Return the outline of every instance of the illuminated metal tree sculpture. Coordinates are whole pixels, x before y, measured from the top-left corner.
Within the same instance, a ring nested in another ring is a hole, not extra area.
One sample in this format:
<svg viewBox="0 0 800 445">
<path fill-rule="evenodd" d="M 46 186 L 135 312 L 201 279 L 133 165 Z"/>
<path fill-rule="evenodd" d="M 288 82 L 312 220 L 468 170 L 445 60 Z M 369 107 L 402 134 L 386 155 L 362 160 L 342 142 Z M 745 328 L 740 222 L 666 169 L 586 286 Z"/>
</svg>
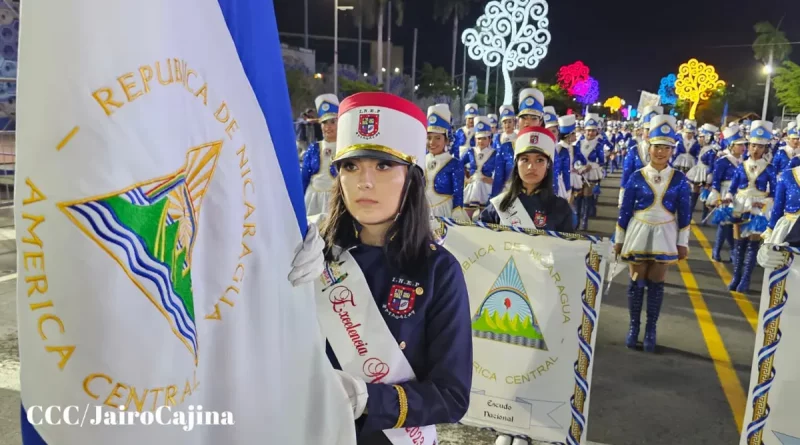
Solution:
<svg viewBox="0 0 800 445">
<path fill-rule="evenodd" d="M 622 108 L 622 99 L 617 96 L 609 98 L 604 102 L 603 106 L 610 109 L 610 113 L 615 113 Z"/>
<path fill-rule="evenodd" d="M 661 99 L 661 103 L 665 105 L 672 105 L 676 104 L 678 98 L 675 92 L 675 85 L 677 78 L 675 74 L 671 73 L 661 79 L 660 85 L 658 93 Z"/>
<path fill-rule="evenodd" d="M 482 61 L 488 67 L 501 66 L 503 74 L 505 91 L 503 104 L 512 105 L 513 89 L 509 73 L 518 68 L 532 69 L 537 67 L 540 61 L 546 56 L 551 37 L 548 28 L 550 22 L 547 18 L 548 4 L 545 0 L 495 0 L 487 3 L 484 14 L 479 17 L 474 28 L 466 29 L 461 36 L 470 58 Z"/>
<path fill-rule="evenodd" d="M 680 99 L 687 100 L 692 103 L 689 115 L 689 119 L 695 119 L 695 115 L 697 107 L 700 101 L 708 100 L 715 90 L 725 86 L 725 82 L 720 80 L 718 74 L 712 65 L 708 65 L 693 58 L 687 62 L 680 65 L 675 86 L 675 92 Z"/>
<path fill-rule="evenodd" d="M 597 101 L 599 97 L 599 81 L 590 76 L 585 80 L 580 82 L 573 87 L 575 93 L 575 97 L 578 102 L 584 105 L 588 105 Z"/>
<path fill-rule="evenodd" d="M 575 87 L 578 84 L 585 81 L 589 78 L 589 67 L 585 65 L 582 61 L 577 61 L 569 65 L 562 66 L 557 73 L 557 81 L 560 87 L 566 91 L 572 96 L 576 96 Z"/>
</svg>

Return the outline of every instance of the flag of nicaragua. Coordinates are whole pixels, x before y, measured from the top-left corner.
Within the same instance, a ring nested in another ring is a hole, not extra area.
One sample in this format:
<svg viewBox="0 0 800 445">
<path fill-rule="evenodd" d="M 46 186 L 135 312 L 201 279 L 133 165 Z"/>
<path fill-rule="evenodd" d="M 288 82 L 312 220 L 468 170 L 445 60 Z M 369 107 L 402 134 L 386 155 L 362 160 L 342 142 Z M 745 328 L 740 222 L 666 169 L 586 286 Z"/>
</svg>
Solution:
<svg viewBox="0 0 800 445">
<path fill-rule="evenodd" d="M 18 157 L 15 210 L 18 238 L 18 312 L 21 367 L 22 435 L 24 444 L 354 444 L 353 415 L 347 397 L 327 359 L 316 319 L 311 286 L 294 289 L 287 280 L 294 249 L 306 227 L 287 91 L 271 0 L 144 0 L 134 3 L 117 0 L 64 0 L 56 2 L 31 1 L 22 5 L 17 150 Z M 131 426 L 108 426 L 111 421 Z"/>
</svg>

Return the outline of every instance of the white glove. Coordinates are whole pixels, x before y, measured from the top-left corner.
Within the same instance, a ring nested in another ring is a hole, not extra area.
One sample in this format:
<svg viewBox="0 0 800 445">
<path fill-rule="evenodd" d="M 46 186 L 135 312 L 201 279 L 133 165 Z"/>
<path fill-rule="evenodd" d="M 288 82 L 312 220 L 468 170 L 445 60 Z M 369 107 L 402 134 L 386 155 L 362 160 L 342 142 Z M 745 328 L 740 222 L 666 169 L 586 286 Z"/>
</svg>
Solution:
<svg viewBox="0 0 800 445">
<path fill-rule="evenodd" d="M 766 269 L 770 268 L 774 269 L 782 266 L 785 262 L 784 258 L 785 254 L 782 252 L 773 250 L 771 244 L 762 244 L 757 255 L 757 263 Z"/>
<path fill-rule="evenodd" d="M 299 285 L 313 281 L 321 275 L 324 270 L 324 251 L 325 244 L 318 231 L 317 225 L 312 223 L 308 226 L 308 230 L 305 239 L 299 244 L 295 250 L 295 256 L 292 262 L 292 270 L 287 279 L 296 287 Z"/>
<path fill-rule="evenodd" d="M 350 400 L 353 411 L 354 419 L 360 418 L 363 414 L 367 404 L 368 396 L 366 383 L 361 379 L 342 371 L 336 370 L 338 376 Z"/>
</svg>

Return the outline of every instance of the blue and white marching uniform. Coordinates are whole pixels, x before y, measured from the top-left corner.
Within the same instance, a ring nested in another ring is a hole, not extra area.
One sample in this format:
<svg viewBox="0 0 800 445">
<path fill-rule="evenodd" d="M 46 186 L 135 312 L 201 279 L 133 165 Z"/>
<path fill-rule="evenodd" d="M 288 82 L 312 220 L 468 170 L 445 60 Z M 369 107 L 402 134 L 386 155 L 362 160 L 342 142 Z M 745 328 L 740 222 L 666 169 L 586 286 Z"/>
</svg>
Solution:
<svg viewBox="0 0 800 445">
<path fill-rule="evenodd" d="M 615 234 L 615 243 L 621 246 L 620 256 L 625 261 L 633 263 L 652 262 L 671 264 L 679 260 L 679 247 L 688 247 L 691 217 L 690 200 L 690 186 L 683 173 L 674 169 L 668 165 L 659 171 L 651 163 L 631 175 L 624 192 Z M 646 277 L 632 277 L 628 289 L 628 303 L 630 315 L 630 328 L 626 340 L 626 347 L 635 348 L 639 339 L 641 313 L 646 288 L 647 294 L 647 321 L 644 338 L 644 351 L 655 352 L 656 342 L 656 325 L 659 317 L 664 295 L 664 281 L 651 281 Z M 649 134 L 651 144 L 675 146 L 677 137 L 675 131 L 675 117 L 667 115 L 658 115 L 652 118 L 653 127 Z"/>
<path fill-rule="evenodd" d="M 307 215 L 314 215 L 327 213 L 330 194 L 337 172 L 331 162 L 336 150 L 336 142 L 319 141 L 310 145 L 303 155 L 301 170 L 301 178 L 305 196 L 304 197 Z M 325 94 L 316 98 L 317 115 L 320 123 L 337 118 L 339 106 L 338 98 L 332 94 Z"/>
<path fill-rule="evenodd" d="M 769 223 L 767 229 L 762 235 L 765 243 L 774 244 L 780 244 L 784 242 L 789 234 L 794 231 L 794 227 L 796 222 L 800 216 L 800 168 L 794 168 L 781 175 L 777 181 L 774 202 Z"/>
<path fill-rule="evenodd" d="M 734 221 L 740 224 L 739 229 L 740 239 L 737 240 L 732 256 L 733 262 L 733 277 L 727 288 L 743 293 L 749 291 L 751 275 L 756 264 L 758 250 L 760 245 L 760 238 L 754 240 L 748 239 L 752 235 L 761 235 L 768 227 L 772 203 L 776 187 L 776 172 L 775 167 L 769 164 L 763 157 L 759 159 L 752 157 L 743 162 L 737 169 L 726 199 L 732 200 Z M 750 144 L 768 145 L 771 136 L 772 122 L 756 120 L 751 123 Z M 754 204 L 760 204 L 763 208 L 758 208 Z"/>
<path fill-rule="evenodd" d="M 464 177 L 464 171 L 462 163 L 446 150 L 438 155 L 428 152 L 425 159 L 426 193 L 432 216 L 438 216 L 452 218 L 460 220 L 469 220 L 463 209 Z M 436 105 L 428 108 L 428 124 L 427 129 L 428 133 L 448 134 L 450 130 L 450 109 L 445 105 Z"/>
<path fill-rule="evenodd" d="M 463 156 L 470 148 L 475 147 L 475 127 L 470 128 L 465 123 L 465 126 L 460 128 L 455 132 L 451 153 L 455 157 L 461 159 Z M 474 103 L 469 103 L 465 105 L 464 117 L 465 121 L 468 119 L 473 119 L 478 116 L 478 106 Z"/>
<path fill-rule="evenodd" d="M 631 138 L 628 144 L 627 154 L 623 160 L 623 168 L 619 198 L 619 206 L 621 206 L 623 197 L 627 182 L 634 172 L 644 167 L 650 162 L 649 149 L 649 143 L 643 136 L 641 139 Z M 644 133 L 648 133 L 651 119 L 655 116 L 663 113 L 663 107 L 659 106 L 646 106 L 642 113 L 641 123 Z"/>
<path fill-rule="evenodd" d="M 555 148 L 555 152 L 553 161 L 554 165 L 554 182 L 558 183 L 560 188 L 563 184 L 563 194 L 558 194 L 563 198 L 568 199 L 573 192 L 582 190 L 583 184 L 583 178 L 574 168 L 574 146 L 568 143 L 565 138 L 558 142 Z M 576 126 L 576 120 L 574 115 L 566 115 L 558 118 L 559 129 L 560 137 L 563 138 L 568 135 L 575 132 Z"/>
<path fill-rule="evenodd" d="M 728 193 L 733 179 L 742 161 L 731 154 L 729 148 L 736 144 L 746 144 L 747 140 L 741 137 L 737 125 L 725 129 L 723 133 L 723 144 L 728 147 L 714 163 L 711 190 L 705 202 L 709 207 L 717 207 L 716 212 L 723 212 L 723 215 L 731 215 L 717 218 L 718 226 L 715 238 L 715 242 L 712 252 L 712 260 L 721 261 L 720 252 L 723 244 L 727 242 L 733 251 L 735 247 L 733 238 L 732 213 L 732 206 L 721 206 L 721 201 Z"/>
<path fill-rule="evenodd" d="M 481 149 L 478 145 L 465 153 L 461 160 L 462 164 L 467 166 L 470 176 L 464 192 L 464 200 L 466 205 L 473 207 L 484 206 L 487 204 L 492 192 L 492 182 L 486 183 L 483 178 L 492 179 L 496 166 L 496 162 L 501 162 L 496 151 L 489 145 L 485 148 Z M 489 122 L 486 117 L 477 117 L 475 120 L 476 137 L 482 137 L 491 138 L 491 131 Z"/>
</svg>

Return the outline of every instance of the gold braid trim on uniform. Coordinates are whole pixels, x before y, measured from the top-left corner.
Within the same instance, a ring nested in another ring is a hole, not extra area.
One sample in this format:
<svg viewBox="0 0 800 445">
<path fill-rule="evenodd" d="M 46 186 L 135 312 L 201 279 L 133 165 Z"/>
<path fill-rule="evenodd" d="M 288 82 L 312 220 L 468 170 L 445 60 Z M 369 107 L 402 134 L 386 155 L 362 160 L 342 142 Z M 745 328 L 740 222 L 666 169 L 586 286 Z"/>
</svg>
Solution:
<svg viewBox="0 0 800 445">
<path fill-rule="evenodd" d="M 401 386 L 397 385 L 392 385 L 396 390 L 398 394 L 399 410 L 399 414 L 397 424 L 392 428 L 396 429 L 402 427 L 406 420 L 408 412 L 408 402 L 407 397 L 405 391 Z"/>
</svg>

